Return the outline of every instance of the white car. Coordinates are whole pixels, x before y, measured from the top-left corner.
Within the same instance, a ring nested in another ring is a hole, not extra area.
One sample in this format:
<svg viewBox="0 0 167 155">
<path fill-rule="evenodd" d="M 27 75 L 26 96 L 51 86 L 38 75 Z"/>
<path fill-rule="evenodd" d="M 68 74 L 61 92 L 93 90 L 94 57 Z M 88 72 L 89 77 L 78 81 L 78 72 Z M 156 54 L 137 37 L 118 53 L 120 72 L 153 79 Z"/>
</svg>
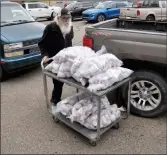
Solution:
<svg viewBox="0 0 167 155">
<path fill-rule="evenodd" d="M 23 3 L 22 5 L 29 13 L 32 17 L 36 20 L 40 18 L 47 18 L 49 20 L 53 20 L 56 15 L 61 8 L 56 6 L 48 6 L 47 4 L 39 2 L 34 2 L 30 3 Z"/>
<path fill-rule="evenodd" d="M 120 19 L 134 19 L 139 20 L 156 21 L 165 21 L 167 20 L 167 16 L 166 12 L 167 8 L 167 1 L 163 0 L 144 0 L 142 6 L 138 8 L 139 7 L 127 8 L 121 8 L 120 11 Z"/>
</svg>

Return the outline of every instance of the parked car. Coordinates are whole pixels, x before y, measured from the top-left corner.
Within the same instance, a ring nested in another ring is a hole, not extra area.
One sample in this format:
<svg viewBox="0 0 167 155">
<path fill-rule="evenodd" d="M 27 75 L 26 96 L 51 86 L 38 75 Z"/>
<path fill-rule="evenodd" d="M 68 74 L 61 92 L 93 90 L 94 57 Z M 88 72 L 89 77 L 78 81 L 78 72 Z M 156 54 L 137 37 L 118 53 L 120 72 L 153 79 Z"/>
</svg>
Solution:
<svg viewBox="0 0 167 155">
<path fill-rule="evenodd" d="M 79 2 L 75 1 L 70 4 L 65 7 L 70 10 L 72 16 L 72 20 L 74 20 L 76 18 L 82 18 L 82 12 L 90 8 L 93 8 L 93 3 L 89 2 Z"/>
<path fill-rule="evenodd" d="M 89 9 L 83 12 L 82 15 L 83 19 L 87 20 L 88 21 L 95 21 L 100 22 L 105 20 L 108 19 L 115 17 L 119 17 L 120 13 L 120 8 L 125 7 L 131 7 L 132 5 L 131 3 L 131 5 L 127 2 L 119 2 L 111 1 L 108 1 L 100 3 L 94 8 L 92 9 Z"/>
<path fill-rule="evenodd" d="M 29 3 L 23 3 L 22 5 L 29 13 L 32 17 L 36 20 L 40 18 L 47 18 L 49 20 L 53 20 L 56 15 L 61 8 L 56 6 L 49 6 L 43 3 L 39 2 L 33 2 Z"/>
<path fill-rule="evenodd" d="M 120 18 L 123 19 L 134 19 L 141 20 L 154 21 L 163 20 L 167 20 L 167 16 L 166 12 L 167 8 L 167 1 L 161 0 L 155 0 L 149 1 L 151 0 L 145 0 L 140 8 L 127 8 L 129 9 L 125 8 L 121 9 L 120 14 Z"/>
<path fill-rule="evenodd" d="M 42 36 L 45 25 L 41 23 L 35 21 L 29 14 L 20 4 L 12 2 L 1 2 L 1 15 L 0 30 L 1 28 L 0 34 L 1 38 L 0 43 L 1 41 L 0 54 L 0 79 L 5 78 L 6 74 L 27 68 L 34 66 L 40 63 L 41 59 L 41 55 L 38 46 L 38 41 Z"/>
<path fill-rule="evenodd" d="M 100 49 L 102 45 L 106 46 L 108 53 L 112 53 L 124 62 L 124 67 L 131 69 L 135 71 L 132 76 L 131 95 L 131 112 L 139 116 L 146 117 L 154 117 L 159 115 L 167 111 L 167 55 L 166 50 L 167 26 L 167 22 L 157 22 L 129 20 L 112 19 L 112 20 L 107 21 L 86 27 L 85 34 L 83 41 L 83 45 L 91 48 L 96 51 Z M 123 86 L 118 92 L 118 101 L 126 106 L 127 100 L 127 85 Z"/>
</svg>

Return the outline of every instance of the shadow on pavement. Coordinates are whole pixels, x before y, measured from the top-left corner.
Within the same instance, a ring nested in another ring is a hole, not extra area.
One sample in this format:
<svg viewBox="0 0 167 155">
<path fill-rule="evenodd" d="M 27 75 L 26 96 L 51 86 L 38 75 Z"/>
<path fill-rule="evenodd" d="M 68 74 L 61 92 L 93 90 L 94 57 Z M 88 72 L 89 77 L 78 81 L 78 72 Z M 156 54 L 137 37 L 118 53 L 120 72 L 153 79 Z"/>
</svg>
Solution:
<svg viewBox="0 0 167 155">
<path fill-rule="evenodd" d="M 38 70 L 41 70 L 40 65 L 41 64 L 34 66 L 30 68 L 24 69 L 26 70 L 21 70 L 16 72 L 7 74 L 5 78 L 6 79 L 1 82 L 5 82 L 18 79 L 19 78 L 23 78 L 27 77 L 28 78 L 32 75 L 40 71 Z"/>
</svg>

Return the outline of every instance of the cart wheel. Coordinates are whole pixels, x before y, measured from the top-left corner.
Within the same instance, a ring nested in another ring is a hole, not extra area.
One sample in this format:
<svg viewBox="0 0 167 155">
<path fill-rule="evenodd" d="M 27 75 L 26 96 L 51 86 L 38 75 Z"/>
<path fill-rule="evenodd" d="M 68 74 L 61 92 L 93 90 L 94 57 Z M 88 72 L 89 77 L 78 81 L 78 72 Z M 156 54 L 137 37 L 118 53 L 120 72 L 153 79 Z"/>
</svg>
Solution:
<svg viewBox="0 0 167 155">
<path fill-rule="evenodd" d="M 97 142 L 92 140 L 90 140 L 90 144 L 93 146 L 96 146 L 97 144 Z"/>
<path fill-rule="evenodd" d="M 53 119 L 55 123 L 59 123 L 61 121 L 59 119 L 54 116 L 52 116 Z"/>
<path fill-rule="evenodd" d="M 119 123 L 117 123 L 112 127 L 115 129 L 119 129 Z"/>
</svg>

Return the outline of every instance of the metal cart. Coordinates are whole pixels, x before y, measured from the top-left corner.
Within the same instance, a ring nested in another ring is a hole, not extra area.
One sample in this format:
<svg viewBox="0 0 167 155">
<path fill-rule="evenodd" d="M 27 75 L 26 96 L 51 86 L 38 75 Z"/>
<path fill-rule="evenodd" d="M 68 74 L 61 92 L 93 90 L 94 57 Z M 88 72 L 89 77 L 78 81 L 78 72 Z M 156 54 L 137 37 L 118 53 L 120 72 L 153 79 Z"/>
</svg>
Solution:
<svg viewBox="0 0 167 155">
<path fill-rule="evenodd" d="M 41 62 L 41 64 L 43 75 L 44 88 L 44 92 L 46 99 L 47 107 L 51 114 L 51 104 L 48 98 L 47 78 L 47 76 L 51 78 L 55 79 L 64 83 L 68 85 L 76 88 L 77 92 L 80 90 L 90 93 L 98 98 L 98 111 L 97 115 L 98 120 L 97 125 L 97 130 L 90 130 L 84 127 L 78 123 L 76 122 L 70 123 L 72 122 L 60 113 L 55 117 L 54 115 L 53 118 L 56 123 L 60 121 L 61 122 L 62 122 L 73 129 L 80 133 L 84 136 L 88 138 L 93 146 L 96 146 L 97 142 L 100 138 L 101 135 L 108 130 L 113 127 L 117 129 L 119 128 L 119 123 L 120 119 L 118 119 L 105 128 L 101 129 L 100 130 L 100 125 L 101 105 L 100 98 L 110 92 L 118 88 L 124 84 L 128 82 L 129 84 L 128 97 L 127 110 L 127 114 L 125 118 L 124 116 L 124 119 L 128 118 L 130 111 L 130 95 L 131 79 L 130 77 L 125 79 L 122 81 L 115 84 L 109 88 L 105 90 L 99 91 L 95 93 L 91 92 L 85 87 L 82 86 L 82 85 L 72 78 L 67 78 L 65 79 L 59 78 L 54 74 L 51 72 L 45 70 L 43 64 L 43 62 Z"/>
</svg>

